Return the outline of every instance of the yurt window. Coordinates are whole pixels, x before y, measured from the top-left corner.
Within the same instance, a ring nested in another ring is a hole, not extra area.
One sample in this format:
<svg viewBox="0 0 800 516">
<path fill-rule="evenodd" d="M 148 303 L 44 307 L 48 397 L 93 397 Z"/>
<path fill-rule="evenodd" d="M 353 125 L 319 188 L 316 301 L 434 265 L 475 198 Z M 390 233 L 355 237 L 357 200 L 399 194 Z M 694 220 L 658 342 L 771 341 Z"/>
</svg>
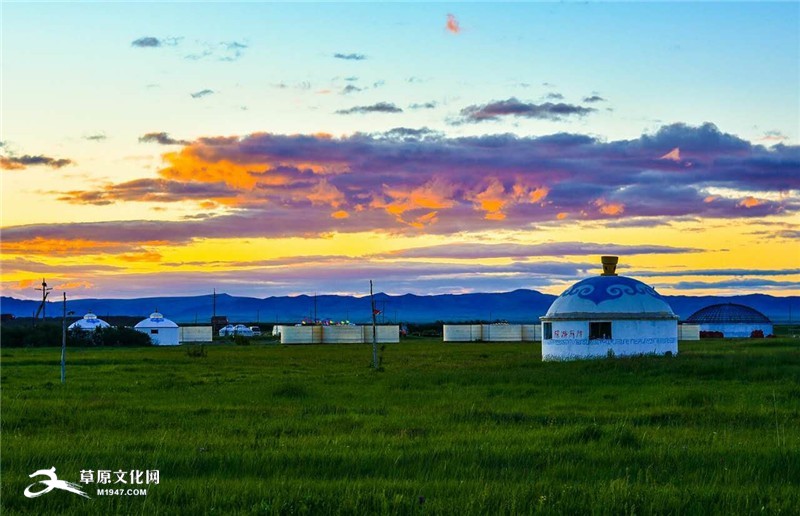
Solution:
<svg viewBox="0 0 800 516">
<path fill-rule="evenodd" d="M 590 322 L 589 335 L 589 340 L 595 340 L 602 339 L 604 340 L 612 338 L 611 326 L 611 322 Z"/>
<path fill-rule="evenodd" d="M 543 339 L 552 339 L 552 323 L 546 322 L 548 323 L 543 323 Z"/>
<path fill-rule="evenodd" d="M 151 329 L 150 332 L 150 334 L 157 335 L 159 333 L 158 330 L 159 329 Z"/>
</svg>

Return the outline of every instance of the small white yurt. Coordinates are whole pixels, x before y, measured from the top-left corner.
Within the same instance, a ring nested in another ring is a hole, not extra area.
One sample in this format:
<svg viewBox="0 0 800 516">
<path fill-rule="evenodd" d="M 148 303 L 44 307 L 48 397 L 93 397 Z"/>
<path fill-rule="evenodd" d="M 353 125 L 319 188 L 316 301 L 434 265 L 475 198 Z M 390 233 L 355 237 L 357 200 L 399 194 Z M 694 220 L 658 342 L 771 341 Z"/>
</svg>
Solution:
<svg viewBox="0 0 800 516">
<path fill-rule="evenodd" d="M 229 324 L 219 330 L 219 336 L 224 337 L 228 336 L 229 337 L 236 336 L 236 335 L 248 337 L 252 337 L 254 333 L 252 329 L 242 324 Z"/>
<path fill-rule="evenodd" d="M 71 330 L 78 329 L 86 331 L 93 331 L 99 328 L 107 328 L 111 326 L 103 320 L 98 318 L 94 313 L 88 312 L 83 318 L 69 325 L 68 329 Z"/>
<path fill-rule="evenodd" d="M 678 354 L 677 317 L 669 305 L 653 288 L 635 279 L 619 276 L 615 273 L 618 257 L 605 255 L 602 259 L 604 271 L 602 275 L 582 280 L 568 289 L 555 300 L 542 320 L 542 360 L 567 360 L 598 357 L 652 354 Z"/>
<path fill-rule="evenodd" d="M 136 324 L 133 329 L 149 335 L 154 345 L 168 346 L 179 345 L 179 337 L 180 333 L 178 325 L 172 321 L 165 318 L 161 313 L 155 312 L 150 314 L 149 318 L 143 320 Z"/>
</svg>

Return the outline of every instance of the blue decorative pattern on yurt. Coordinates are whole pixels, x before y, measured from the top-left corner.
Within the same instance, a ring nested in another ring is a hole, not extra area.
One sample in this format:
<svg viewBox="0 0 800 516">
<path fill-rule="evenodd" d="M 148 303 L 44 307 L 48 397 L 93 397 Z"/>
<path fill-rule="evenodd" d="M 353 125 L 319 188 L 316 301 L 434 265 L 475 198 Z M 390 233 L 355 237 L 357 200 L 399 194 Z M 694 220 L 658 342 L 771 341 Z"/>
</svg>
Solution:
<svg viewBox="0 0 800 516">
<path fill-rule="evenodd" d="M 654 297 L 660 299 L 662 298 L 653 288 L 639 281 L 630 278 L 619 276 L 600 276 L 586 279 L 577 283 L 564 292 L 560 297 L 578 296 L 579 298 L 588 300 L 597 305 L 605 301 L 617 299 L 623 296 L 645 295 Z"/>
</svg>

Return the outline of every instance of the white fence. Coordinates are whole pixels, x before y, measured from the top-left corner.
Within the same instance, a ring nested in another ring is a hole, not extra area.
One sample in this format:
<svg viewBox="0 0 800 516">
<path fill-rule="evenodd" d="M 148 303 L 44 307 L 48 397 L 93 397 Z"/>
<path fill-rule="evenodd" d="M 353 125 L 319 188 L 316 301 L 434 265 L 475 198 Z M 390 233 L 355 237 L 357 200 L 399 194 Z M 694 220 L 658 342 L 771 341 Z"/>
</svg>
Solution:
<svg viewBox="0 0 800 516">
<path fill-rule="evenodd" d="M 188 326 L 179 328 L 179 343 L 194 342 L 212 342 L 213 339 L 212 326 Z"/>
<path fill-rule="evenodd" d="M 443 325 L 443 340 L 446 342 L 473 342 L 482 340 L 482 325 Z"/>
<path fill-rule="evenodd" d="M 280 333 L 282 344 L 305 344 L 322 343 L 326 344 L 345 343 L 372 343 L 372 325 L 366 326 L 282 326 Z M 399 325 L 381 325 L 376 327 L 376 342 L 381 343 L 399 343 Z"/>
<path fill-rule="evenodd" d="M 506 342 L 541 341 L 541 325 L 537 324 L 485 324 L 483 325 L 443 325 L 443 340 L 446 342 L 473 342 L 477 341 L 492 342 Z"/>
<path fill-rule="evenodd" d="M 537 342 L 542 340 L 541 331 L 541 324 L 522 324 L 522 340 L 525 341 L 537 341 Z"/>
<path fill-rule="evenodd" d="M 678 324 L 678 340 L 700 340 L 700 326 L 692 324 Z"/>
</svg>

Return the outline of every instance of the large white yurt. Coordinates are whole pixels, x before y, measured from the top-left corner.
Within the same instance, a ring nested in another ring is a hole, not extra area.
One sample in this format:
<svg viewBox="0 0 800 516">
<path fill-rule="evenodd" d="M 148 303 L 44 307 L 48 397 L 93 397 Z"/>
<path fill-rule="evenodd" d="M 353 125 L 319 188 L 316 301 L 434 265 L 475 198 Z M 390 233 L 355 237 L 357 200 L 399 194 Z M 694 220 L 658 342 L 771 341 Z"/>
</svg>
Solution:
<svg viewBox="0 0 800 516">
<path fill-rule="evenodd" d="M 687 323 L 698 325 L 700 333 L 721 333 L 723 338 L 743 338 L 750 337 L 755 332 L 760 332 L 762 337 L 773 334 L 773 325 L 769 318 L 762 313 L 748 306 L 732 303 L 724 303 L 708 306 L 694 313 L 687 319 Z"/>
<path fill-rule="evenodd" d="M 155 345 L 168 346 L 179 345 L 179 337 L 180 333 L 178 325 L 172 321 L 165 318 L 160 312 L 155 312 L 150 314 L 149 318 L 142 320 L 134 326 L 135 330 L 148 334 Z"/>
<path fill-rule="evenodd" d="M 69 331 L 70 330 L 78 329 L 86 331 L 93 331 L 99 328 L 106 328 L 111 326 L 107 322 L 98 318 L 93 312 L 89 312 L 82 318 L 68 326 Z"/>
<path fill-rule="evenodd" d="M 618 257 L 604 256 L 602 260 L 604 271 L 602 275 L 582 280 L 565 291 L 555 300 L 542 320 L 542 360 L 567 360 L 599 357 L 650 354 L 678 354 L 677 317 L 669 305 L 653 288 L 635 279 L 619 276 L 615 273 Z"/>
</svg>

